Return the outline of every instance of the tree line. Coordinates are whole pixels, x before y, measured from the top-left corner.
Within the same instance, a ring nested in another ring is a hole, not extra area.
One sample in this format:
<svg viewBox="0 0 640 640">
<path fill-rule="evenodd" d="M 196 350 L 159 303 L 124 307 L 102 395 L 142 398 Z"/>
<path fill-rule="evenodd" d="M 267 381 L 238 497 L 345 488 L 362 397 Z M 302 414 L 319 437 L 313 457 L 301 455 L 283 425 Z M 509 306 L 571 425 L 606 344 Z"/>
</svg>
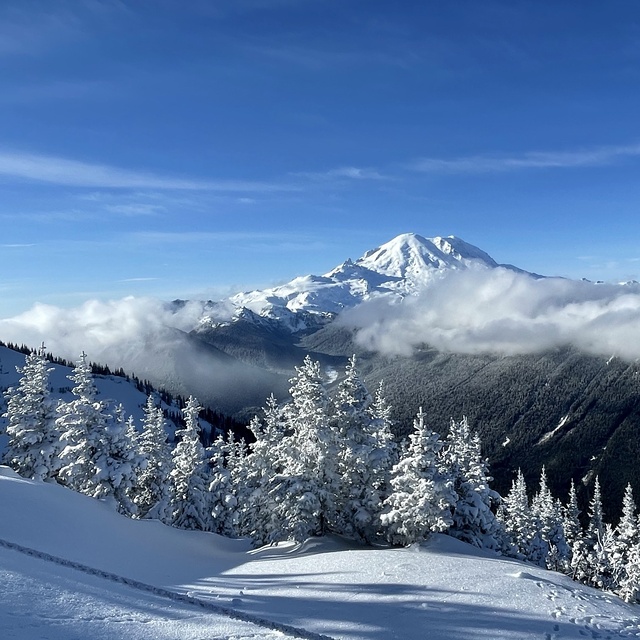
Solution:
<svg viewBox="0 0 640 640">
<path fill-rule="evenodd" d="M 166 416 L 152 393 L 148 398 L 140 426 L 118 405 L 98 399 L 92 368 L 83 352 L 71 375 L 73 400 L 54 400 L 49 383 L 50 366 L 43 347 L 27 354 L 18 385 L 5 391 L 8 445 L 2 460 L 24 477 L 61 484 L 89 496 L 111 502 L 120 513 L 135 518 L 154 518 L 176 527 L 251 538 L 257 546 L 333 533 L 369 544 L 383 542 L 404 546 L 425 540 L 434 532 L 443 532 L 475 545 L 569 574 L 576 580 L 617 593 L 629 602 L 640 599 L 640 543 L 636 510 L 630 485 L 625 494 L 622 517 L 616 528 L 605 522 L 597 477 L 588 513 L 588 526 L 583 528 L 573 484 L 566 505 L 553 497 L 543 468 L 538 491 L 531 501 L 521 472 L 504 498 L 490 487 L 491 478 L 478 435 L 473 433 L 466 419 L 451 422 L 444 438 L 430 428 L 420 408 L 408 439 L 399 442 L 392 436 L 390 412 L 382 383 L 372 395 L 360 377 L 354 356 L 333 392 L 328 392 L 319 363 L 307 357 L 291 379 L 290 400 L 282 404 L 270 396 L 260 416 L 254 417 L 248 427 L 255 441 L 249 444 L 229 433 L 205 447 L 200 436 L 199 416 L 203 407 L 191 396 L 182 410 L 184 421 L 173 444 L 168 441 Z"/>
</svg>

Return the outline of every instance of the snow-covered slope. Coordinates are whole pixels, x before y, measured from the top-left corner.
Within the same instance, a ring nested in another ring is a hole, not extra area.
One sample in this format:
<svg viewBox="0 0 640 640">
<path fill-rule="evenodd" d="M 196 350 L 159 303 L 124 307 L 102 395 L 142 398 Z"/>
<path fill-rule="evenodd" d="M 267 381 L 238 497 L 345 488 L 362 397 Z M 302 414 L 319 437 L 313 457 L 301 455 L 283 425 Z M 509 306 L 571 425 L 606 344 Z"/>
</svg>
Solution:
<svg viewBox="0 0 640 640">
<path fill-rule="evenodd" d="M 300 546 L 286 544 L 252 551 L 243 540 L 228 540 L 212 534 L 172 529 L 153 521 L 132 521 L 109 510 L 106 505 L 59 486 L 22 479 L 5 467 L 0 467 L 0 617 L 0 637 L 24 640 L 35 638 L 214 638 L 226 639 L 303 637 L 360 640 L 416 639 L 445 640 L 604 638 L 640 637 L 639 609 L 614 597 L 572 582 L 569 578 L 512 560 L 500 559 L 442 535 L 422 546 L 405 549 L 362 548 L 338 539 L 313 539 Z"/>
<path fill-rule="evenodd" d="M 452 270 L 469 269 L 488 269 L 500 266 L 484 251 L 454 236 L 426 238 L 414 233 L 400 235 L 383 245 L 367 252 L 355 262 L 348 260 L 322 276 L 310 275 L 299 277 L 283 285 L 270 289 L 239 293 L 222 302 L 211 304 L 201 323 L 201 329 L 214 327 L 221 322 L 233 321 L 248 310 L 257 316 L 276 320 L 294 331 L 321 325 L 345 309 L 351 308 L 363 301 L 380 296 L 399 298 L 416 293 L 431 281 Z"/>
</svg>

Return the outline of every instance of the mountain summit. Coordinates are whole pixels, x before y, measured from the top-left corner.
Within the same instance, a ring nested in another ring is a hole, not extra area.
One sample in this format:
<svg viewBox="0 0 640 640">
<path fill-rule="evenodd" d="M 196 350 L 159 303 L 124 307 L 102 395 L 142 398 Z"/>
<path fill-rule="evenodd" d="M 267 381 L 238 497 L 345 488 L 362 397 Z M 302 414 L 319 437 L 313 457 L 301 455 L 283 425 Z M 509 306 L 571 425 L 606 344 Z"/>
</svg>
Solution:
<svg viewBox="0 0 640 640">
<path fill-rule="evenodd" d="M 421 280 L 433 270 L 467 268 L 471 266 L 485 266 L 494 268 L 499 266 L 490 256 L 480 249 L 454 236 L 425 238 L 417 234 L 409 233 L 400 235 L 383 245 L 367 252 L 355 263 L 378 273 L 400 278 Z"/>
<path fill-rule="evenodd" d="M 349 259 L 322 276 L 310 275 L 298 277 L 287 283 L 273 288 L 239 293 L 221 302 L 212 304 L 201 321 L 201 328 L 207 328 L 250 317 L 257 321 L 275 322 L 293 332 L 320 326 L 341 312 L 371 298 L 385 296 L 400 298 L 416 294 L 429 282 L 444 275 L 451 270 L 495 268 L 501 266 L 485 252 L 455 236 L 426 238 L 414 233 L 405 233 L 378 247 L 367 252 L 355 262 Z"/>
</svg>

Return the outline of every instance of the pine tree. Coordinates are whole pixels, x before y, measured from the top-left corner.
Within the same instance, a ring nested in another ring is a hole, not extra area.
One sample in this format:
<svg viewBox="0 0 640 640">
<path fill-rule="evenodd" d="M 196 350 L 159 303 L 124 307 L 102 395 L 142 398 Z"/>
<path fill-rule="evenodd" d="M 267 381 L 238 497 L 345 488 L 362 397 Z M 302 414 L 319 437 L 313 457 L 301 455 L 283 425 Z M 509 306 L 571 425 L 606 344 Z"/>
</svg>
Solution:
<svg viewBox="0 0 640 640">
<path fill-rule="evenodd" d="M 134 501 L 138 510 L 138 518 L 153 518 L 168 524 L 170 520 L 169 512 L 170 490 L 169 478 L 172 467 L 171 449 L 167 441 L 166 422 L 161 408 L 157 406 L 153 397 L 149 395 L 144 410 L 142 430 L 138 438 L 138 446 L 145 463 L 139 474 L 136 488 L 134 492 Z"/>
<path fill-rule="evenodd" d="M 452 478 L 456 499 L 452 513 L 453 523 L 449 530 L 450 535 L 479 547 L 500 550 L 504 543 L 504 533 L 501 525 L 491 508 L 499 503 L 500 495 L 489 487 L 489 483 L 492 479 L 489 474 L 486 460 L 482 457 L 480 439 L 477 434 L 472 434 L 466 416 L 459 422 L 452 420 L 443 451 L 443 460 L 448 473 Z"/>
<path fill-rule="evenodd" d="M 173 467 L 170 473 L 171 497 L 169 508 L 171 523 L 178 528 L 189 529 L 209 530 L 211 522 L 209 494 L 208 495 L 209 477 L 208 468 L 205 458 L 205 452 L 199 438 L 199 431 L 198 416 L 202 408 L 194 397 L 190 396 L 183 411 L 185 422 L 184 428 L 176 431 L 176 437 L 179 439 L 172 453 Z"/>
<path fill-rule="evenodd" d="M 92 497 L 101 493 L 99 471 L 96 465 L 96 458 L 102 446 L 101 441 L 109 419 L 106 402 L 97 400 L 97 390 L 94 383 L 91 367 L 87 360 L 86 355 L 83 351 L 69 379 L 76 384 L 72 391 L 76 398 L 69 402 L 63 402 L 58 405 L 56 425 L 59 430 L 62 449 L 59 455 L 60 469 L 58 475 L 59 480 L 68 487 Z"/>
<path fill-rule="evenodd" d="M 8 419 L 6 430 L 8 442 L 2 461 L 22 476 L 39 480 L 50 480 L 56 477 L 58 466 L 57 456 L 60 450 L 60 435 L 55 423 L 56 416 L 54 403 L 50 395 L 49 374 L 53 369 L 48 367 L 44 344 L 37 350 L 26 355 L 24 367 L 16 369 L 22 376 L 17 387 L 8 389 L 5 393 L 7 404 L 7 411 L 2 416 Z"/>
<path fill-rule="evenodd" d="M 414 431 L 411 435 L 406 457 L 402 458 L 393 468 L 391 476 L 391 494 L 384 502 L 384 511 L 381 517 L 381 521 L 386 530 L 386 537 L 392 544 L 407 545 L 427 539 L 430 533 L 446 531 L 452 525 L 451 510 L 456 501 L 452 479 L 448 477 L 438 463 L 438 454 L 443 445 L 438 435 L 426 426 L 422 409 L 420 409 L 414 422 Z"/>
</svg>

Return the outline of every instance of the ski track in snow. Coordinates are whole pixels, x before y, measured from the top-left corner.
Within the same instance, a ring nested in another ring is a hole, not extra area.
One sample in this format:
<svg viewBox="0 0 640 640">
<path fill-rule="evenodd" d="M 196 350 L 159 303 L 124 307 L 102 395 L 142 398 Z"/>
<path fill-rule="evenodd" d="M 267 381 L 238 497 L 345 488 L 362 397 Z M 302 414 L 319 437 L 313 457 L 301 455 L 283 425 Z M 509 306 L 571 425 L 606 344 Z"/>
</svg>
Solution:
<svg viewBox="0 0 640 640">
<path fill-rule="evenodd" d="M 276 623 L 263 618 L 211 603 L 194 597 L 144 583 L 68 560 L 14 543 L 0 539 L 0 546 L 20 553 L 116 583 L 124 585 L 162 598 L 166 598 L 175 602 L 201 608 L 209 612 L 242 622 L 251 624 L 272 631 L 280 632 L 277 637 L 283 637 L 298 638 L 306 640 L 335 640 L 329 636 L 312 632 L 286 624 Z M 261 635 L 241 636 L 229 636 L 226 640 L 242 640 L 252 638 L 271 638 L 271 635 L 265 636 Z M 100 619 L 99 615 L 94 617 L 95 621 Z M 218 636 L 215 640 L 224 640 Z"/>
</svg>

